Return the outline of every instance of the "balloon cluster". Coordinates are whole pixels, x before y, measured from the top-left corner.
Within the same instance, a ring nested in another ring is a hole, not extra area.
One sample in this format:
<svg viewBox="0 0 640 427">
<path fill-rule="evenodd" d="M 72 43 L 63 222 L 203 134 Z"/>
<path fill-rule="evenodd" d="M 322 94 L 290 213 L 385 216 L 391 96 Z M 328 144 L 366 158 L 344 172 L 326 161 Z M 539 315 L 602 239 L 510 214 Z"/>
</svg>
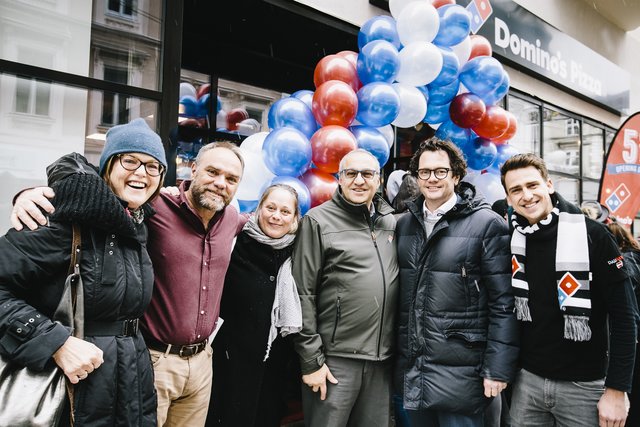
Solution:
<svg viewBox="0 0 640 427">
<path fill-rule="evenodd" d="M 210 84 L 203 84 L 196 89 L 191 83 L 185 82 L 180 83 L 179 102 L 179 125 L 185 127 L 207 128 L 210 127 Z M 247 136 L 251 135 L 260 131 L 260 124 L 257 120 L 250 118 L 246 110 L 242 108 L 237 108 L 226 111 L 222 109 L 222 103 L 219 95 L 215 104 L 211 109 L 215 111 L 215 115 L 216 121 L 215 126 L 217 130 Z"/>
<path fill-rule="evenodd" d="M 246 211 L 254 208 L 264 187 L 276 181 L 291 184 L 299 193 L 302 212 L 329 199 L 337 186 L 336 172 L 344 155 L 356 148 L 363 148 L 376 156 L 382 166 L 388 161 L 394 138 L 393 126 L 406 128 L 425 122 L 437 130 L 436 136 L 451 140 L 461 148 L 466 158 L 473 177 L 488 176 L 477 180 L 477 187 L 490 199 L 499 197 L 499 166 L 517 151 L 507 143 L 517 132 L 516 118 L 498 105 L 509 89 L 510 81 L 500 62 L 493 58 L 490 43 L 482 36 L 470 34 L 471 14 L 453 0 L 389 0 L 391 16 L 377 16 L 367 21 L 358 33 L 358 52 L 344 51 L 324 57 L 316 65 L 313 76 L 315 91 L 301 90 L 274 103 L 268 114 L 269 131 L 251 135 L 239 146 L 245 155 L 245 173 L 237 194 L 240 208 Z"/>
</svg>

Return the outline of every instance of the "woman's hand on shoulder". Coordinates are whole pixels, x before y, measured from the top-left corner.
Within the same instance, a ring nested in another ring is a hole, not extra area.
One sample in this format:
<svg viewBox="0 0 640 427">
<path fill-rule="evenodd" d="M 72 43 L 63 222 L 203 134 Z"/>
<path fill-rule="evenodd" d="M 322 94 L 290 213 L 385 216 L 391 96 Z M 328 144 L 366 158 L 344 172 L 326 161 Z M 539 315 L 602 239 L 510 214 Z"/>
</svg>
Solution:
<svg viewBox="0 0 640 427">
<path fill-rule="evenodd" d="M 70 336 L 60 348 L 53 354 L 53 358 L 56 364 L 61 368 L 72 384 L 75 384 L 87 378 L 89 374 L 99 367 L 103 362 L 103 351 L 90 342 L 71 336 Z"/>
</svg>

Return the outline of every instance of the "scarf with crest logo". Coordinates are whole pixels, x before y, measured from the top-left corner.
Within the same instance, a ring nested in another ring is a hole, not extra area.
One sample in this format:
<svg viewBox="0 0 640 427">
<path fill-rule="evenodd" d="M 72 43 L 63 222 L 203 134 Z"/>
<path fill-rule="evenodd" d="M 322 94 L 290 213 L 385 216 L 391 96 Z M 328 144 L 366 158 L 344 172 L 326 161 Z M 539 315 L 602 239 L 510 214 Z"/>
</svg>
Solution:
<svg viewBox="0 0 640 427">
<path fill-rule="evenodd" d="M 587 233 L 585 217 L 579 209 L 556 194 L 552 194 L 553 208 L 547 217 L 532 225 L 528 224 L 527 220 L 514 212 L 511 216 L 511 224 L 514 229 L 511 241 L 512 263 L 512 284 L 514 292 L 517 320 L 531 322 L 532 318 L 529 306 L 529 279 L 526 268 L 526 244 L 528 239 L 542 238 L 552 241 L 554 237 L 557 241 L 555 260 L 555 272 L 559 309 L 563 312 L 564 322 L 564 338 L 576 341 L 589 341 L 591 337 L 589 318 L 591 311 L 590 284 L 591 279 Z"/>
</svg>

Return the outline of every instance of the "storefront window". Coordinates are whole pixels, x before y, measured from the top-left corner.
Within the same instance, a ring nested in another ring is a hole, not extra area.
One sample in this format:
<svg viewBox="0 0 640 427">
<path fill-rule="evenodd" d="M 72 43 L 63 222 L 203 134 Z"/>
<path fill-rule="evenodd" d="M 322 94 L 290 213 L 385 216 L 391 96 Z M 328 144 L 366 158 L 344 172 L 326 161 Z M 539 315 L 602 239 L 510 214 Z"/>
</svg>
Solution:
<svg viewBox="0 0 640 427">
<path fill-rule="evenodd" d="M 599 179 L 602 172 L 604 158 L 603 129 L 594 126 L 584 122 L 583 127 L 582 150 L 582 159 L 583 177 L 590 178 Z"/>
<path fill-rule="evenodd" d="M 0 233 L 4 234 L 9 226 L 9 216 L 13 197 L 20 189 L 46 184 L 45 167 L 65 153 L 76 152 L 84 154 L 90 162 L 97 164 L 104 145 L 105 135 L 110 126 L 105 126 L 101 119 L 104 98 L 110 96 L 123 99 L 123 94 L 106 94 L 100 91 L 83 89 L 57 84 L 52 84 L 0 73 L 0 93 L 13 95 L 0 97 L 0 176 L 3 184 L 0 188 Z M 130 119 L 141 117 L 146 119 L 151 128 L 156 128 L 157 102 L 128 97 L 127 110 Z"/>
<path fill-rule="evenodd" d="M 70 0 L 66 1 L 0 0 L 0 59 L 6 60 L 86 77 L 91 77 L 112 81 L 107 70 L 112 69 L 124 70 L 127 75 L 126 84 L 146 89 L 159 90 L 161 81 L 160 66 L 162 43 L 163 1 L 107 0 Z"/>
<path fill-rule="evenodd" d="M 565 199 L 570 202 L 575 204 L 579 204 L 579 180 L 562 175 L 556 174 L 550 172 L 550 177 L 553 183 L 555 190 Z"/>
<path fill-rule="evenodd" d="M 515 115 L 518 123 L 518 127 L 516 135 L 511 139 L 509 143 L 523 153 L 540 153 L 540 107 L 535 104 L 511 95 L 509 97 L 509 111 Z"/>
<path fill-rule="evenodd" d="M 546 162 L 549 171 L 558 172 L 579 176 L 580 172 L 580 133 L 575 131 L 575 119 L 554 110 L 547 108 L 543 108 L 543 123 L 544 139 L 543 156 Z"/>
</svg>

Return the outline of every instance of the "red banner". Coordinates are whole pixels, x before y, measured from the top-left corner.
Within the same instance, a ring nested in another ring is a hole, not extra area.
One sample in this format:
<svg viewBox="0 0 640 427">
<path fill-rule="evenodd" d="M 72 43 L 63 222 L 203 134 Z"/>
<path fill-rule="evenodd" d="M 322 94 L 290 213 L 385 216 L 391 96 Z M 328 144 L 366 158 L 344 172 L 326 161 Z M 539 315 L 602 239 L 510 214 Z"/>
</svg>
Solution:
<svg viewBox="0 0 640 427">
<path fill-rule="evenodd" d="M 640 208 L 640 111 L 628 118 L 616 134 L 608 152 L 601 180 L 599 195 L 599 202 L 608 207 L 612 216 L 629 229 Z"/>
</svg>

